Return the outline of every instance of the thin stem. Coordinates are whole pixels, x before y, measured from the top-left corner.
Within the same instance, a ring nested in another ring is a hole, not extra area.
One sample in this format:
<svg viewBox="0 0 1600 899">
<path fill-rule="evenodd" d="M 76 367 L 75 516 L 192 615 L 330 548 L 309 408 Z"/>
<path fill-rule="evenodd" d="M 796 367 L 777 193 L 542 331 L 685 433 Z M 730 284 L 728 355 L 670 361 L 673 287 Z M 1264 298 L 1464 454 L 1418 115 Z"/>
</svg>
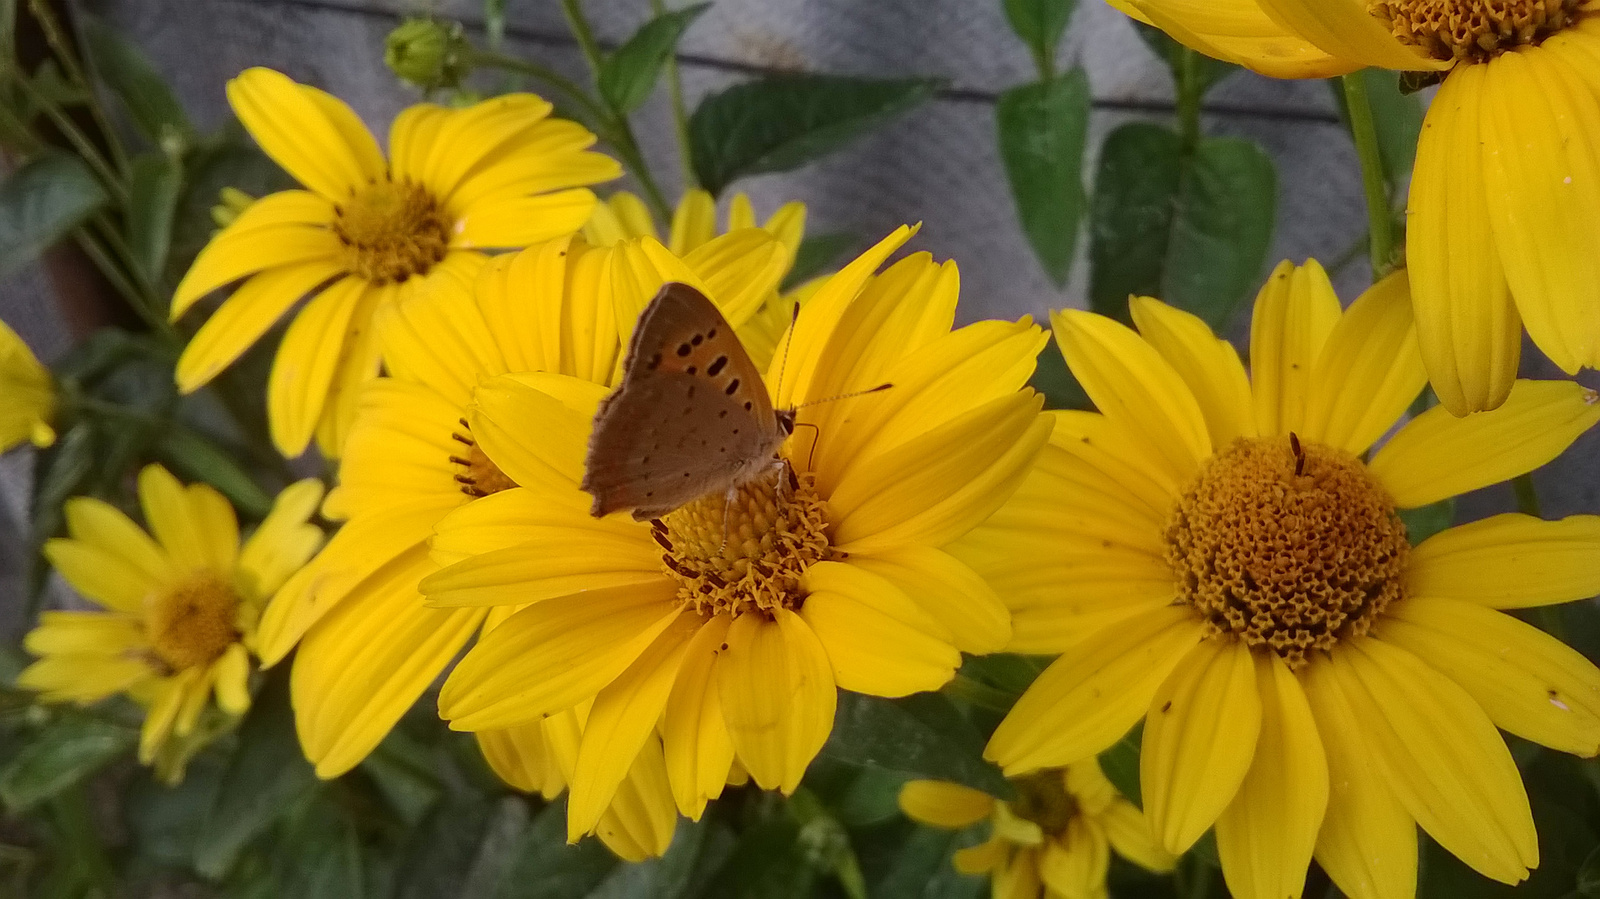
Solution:
<svg viewBox="0 0 1600 899">
<path fill-rule="evenodd" d="M 120 174 L 101 154 L 99 150 L 63 110 L 41 93 L 25 78 L 19 78 L 14 81 L 29 98 L 41 109 L 77 152 L 95 172 L 108 192 L 121 204 L 125 205 L 130 197 Z"/>
<path fill-rule="evenodd" d="M 553 70 L 535 63 L 497 52 L 475 51 L 472 55 L 472 63 L 478 67 L 491 67 L 526 75 L 546 83 L 583 108 L 586 113 L 597 120 L 604 121 L 607 117 L 607 111 L 590 97 L 581 85 Z"/>
<path fill-rule="evenodd" d="M 1014 697 L 1006 692 L 982 683 L 959 673 L 945 686 L 944 691 L 950 698 L 962 700 L 972 705 L 1000 713 L 1009 712 L 1014 703 Z"/>
<path fill-rule="evenodd" d="M 1184 46 L 1180 51 L 1177 69 L 1177 109 L 1181 144 L 1185 154 L 1192 153 L 1198 146 L 1200 138 L 1200 118 L 1203 95 L 1202 77 L 1199 53 Z"/>
<path fill-rule="evenodd" d="M 673 116 L 675 136 L 678 144 L 685 192 L 699 186 L 693 163 L 688 124 L 688 115 L 684 98 L 677 56 L 675 52 L 668 57 L 666 65 L 666 77 Z M 664 0 L 651 0 L 652 12 L 658 16 L 665 12 Z"/>
<path fill-rule="evenodd" d="M 66 75 L 75 82 L 84 88 L 91 117 L 104 136 L 108 148 L 118 171 L 127 172 L 131 169 L 127 156 L 101 104 L 98 93 L 78 60 L 73 48 L 67 40 L 63 30 L 48 5 L 48 0 L 30 0 L 30 11 L 40 25 L 48 43 Z"/>
<path fill-rule="evenodd" d="M 127 303 L 152 330 L 164 334 L 171 334 L 171 325 L 161 316 L 155 313 L 148 307 L 140 290 L 127 276 L 111 254 L 87 228 L 80 228 L 73 234 L 79 246 Z"/>
<path fill-rule="evenodd" d="M 591 29 L 581 10 L 579 0 L 562 0 L 563 11 L 569 26 L 595 78 L 597 79 L 603 63 L 603 56 Z"/>
<path fill-rule="evenodd" d="M 1044 46 L 1030 46 L 1040 81 L 1047 82 L 1053 80 L 1055 76 L 1054 60 L 1052 55 Z"/>
<path fill-rule="evenodd" d="M 1363 74 L 1358 72 L 1341 77 L 1347 104 L 1351 131 L 1360 162 L 1370 230 L 1370 252 L 1374 281 L 1388 275 L 1395 267 L 1395 228 L 1373 111 Z"/>
</svg>

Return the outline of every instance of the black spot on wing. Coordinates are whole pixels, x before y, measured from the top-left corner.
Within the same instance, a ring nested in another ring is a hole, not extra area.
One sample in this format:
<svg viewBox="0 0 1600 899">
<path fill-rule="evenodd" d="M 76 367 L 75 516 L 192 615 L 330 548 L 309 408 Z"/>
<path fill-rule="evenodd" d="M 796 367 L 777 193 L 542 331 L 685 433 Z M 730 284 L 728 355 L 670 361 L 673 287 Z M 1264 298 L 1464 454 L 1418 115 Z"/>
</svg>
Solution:
<svg viewBox="0 0 1600 899">
<path fill-rule="evenodd" d="M 714 377 L 720 374 L 720 373 L 729 361 L 727 355 L 719 355 L 707 369 L 707 374 Z"/>
<path fill-rule="evenodd" d="M 688 343 L 683 343 L 678 347 L 677 354 L 679 357 L 687 356 L 691 353 L 692 349 L 691 345 Z"/>
<path fill-rule="evenodd" d="M 731 396 L 738 390 L 741 381 L 737 378 L 735 378 L 730 381 L 725 390 L 725 394 Z M 747 409 L 750 408 L 748 402 L 746 405 Z"/>
</svg>

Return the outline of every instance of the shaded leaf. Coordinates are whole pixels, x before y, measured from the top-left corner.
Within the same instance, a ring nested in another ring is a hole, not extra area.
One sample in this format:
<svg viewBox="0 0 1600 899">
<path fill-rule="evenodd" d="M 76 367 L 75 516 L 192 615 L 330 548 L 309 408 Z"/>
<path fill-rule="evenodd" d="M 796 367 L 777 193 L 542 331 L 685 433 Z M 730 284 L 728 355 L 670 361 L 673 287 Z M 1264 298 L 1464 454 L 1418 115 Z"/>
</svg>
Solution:
<svg viewBox="0 0 1600 899">
<path fill-rule="evenodd" d="M 701 895 L 721 899 L 796 899 L 811 895 L 817 871 L 800 846 L 800 825 L 786 815 L 770 818 L 744 831 L 728 857 Z"/>
<path fill-rule="evenodd" d="M 498 807 L 485 796 L 463 793 L 448 798 L 438 806 L 421 827 L 415 828 L 401 852 L 401 864 L 396 877 L 395 899 L 432 899 L 439 896 L 467 895 L 463 891 L 471 866 L 496 817 Z"/>
<path fill-rule="evenodd" d="M 651 95 L 666 63 L 674 52 L 680 38 L 696 18 L 709 7 L 710 3 L 702 3 L 676 10 L 662 13 L 645 24 L 602 63 L 597 80 L 600 94 L 613 109 L 625 115 L 639 108 Z"/>
<path fill-rule="evenodd" d="M 1159 29 L 1136 21 L 1132 21 L 1137 33 L 1153 52 L 1167 64 L 1176 82 L 1182 82 L 1186 77 L 1194 79 L 1195 99 L 1200 99 L 1221 80 L 1236 71 L 1240 70 L 1238 66 L 1192 51 Z"/>
<path fill-rule="evenodd" d="M 1052 60 L 1058 44 L 1074 9 L 1075 0 L 1004 0 L 1003 7 L 1008 21 L 1013 31 L 1029 48 L 1036 60 Z"/>
<path fill-rule="evenodd" d="M 833 730 L 821 753 L 836 761 L 877 768 L 919 778 L 947 780 L 979 789 L 1002 798 L 1010 798 L 1014 792 L 997 767 L 982 758 L 983 739 L 949 699 L 937 693 L 921 693 L 897 701 L 841 691 Z"/>
<path fill-rule="evenodd" d="M 811 74 L 773 74 L 707 96 L 693 112 L 689 124 L 691 156 L 699 182 L 715 195 L 739 177 L 794 169 L 835 150 L 855 138 L 931 97 L 940 82 L 933 79 L 915 78 L 882 80 Z"/>
<path fill-rule="evenodd" d="M 855 838 L 873 899 L 981 899 L 990 895 L 989 877 L 964 875 L 955 869 L 952 859 L 957 850 L 979 843 L 983 825 L 956 831 L 917 826 L 901 821 L 893 825 L 876 828 L 866 833 L 857 832 Z"/>
<path fill-rule="evenodd" d="M 999 96 L 996 109 L 1000 151 L 1024 232 L 1047 274 L 1059 286 L 1064 285 L 1070 272 L 1086 201 L 1082 170 L 1091 102 L 1087 77 L 1079 68 L 1047 81 L 1010 89 Z"/>
<path fill-rule="evenodd" d="M 105 192 L 81 158 L 61 153 L 48 153 L 28 162 L 11 174 L 0 186 L 0 276 L 6 275 L 29 262 L 85 221 L 108 201 Z"/>
<path fill-rule="evenodd" d="M 834 268 L 848 250 L 859 243 L 859 235 L 847 232 L 828 232 L 807 235 L 801 241 L 789 273 L 784 280 L 781 289 L 786 292 L 802 285 L 811 279 L 824 275 Z"/>
<path fill-rule="evenodd" d="M 621 863 L 596 839 L 585 839 L 573 846 L 566 843 L 566 802 L 564 798 L 548 804 L 536 815 L 523 833 L 519 850 L 491 895 L 495 899 L 581 899 L 588 896 Z"/>
<path fill-rule="evenodd" d="M 103 84 L 118 97 L 133 123 L 155 146 L 175 155 L 193 138 L 194 129 L 175 93 L 138 48 L 106 23 L 94 18 L 87 18 L 82 25 L 88 57 Z"/>
<path fill-rule="evenodd" d="M 194 431 L 174 425 L 163 430 L 153 448 L 155 456 L 176 474 L 188 481 L 202 481 L 214 487 L 226 497 L 244 518 L 260 520 L 270 511 L 273 500 L 236 461 L 235 457 Z"/>
<path fill-rule="evenodd" d="M 1144 123 L 1131 123 L 1112 132 L 1102 146 L 1090 218 L 1091 307 L 1095 312 L 1129 322 L 1127 301 L 1130 295 L 1161 296 L 1162 278 L 1182 175 L 1182 144 L 1177 134 L 1166 127 Z"/>
<path fill-rule="evenodd" d="M 174 219 L 182 185 L 182 167 L 176 159 L 158 152 L 144 154 L 133 160 L 129 182 L 129 199 L 126 214 L 127 241 L 135 261 L 151 283 L 160 285 L 171 244 Z"/>
<path fill-rule="evenodd" d="M 366 894 L 362 848 L 355 823 L 348 812 L 335 803 L 324 799 L 308 803 L 274 853 L 276 895 L 298 899 L 359 899 Z"/>
<path fill-rule="evenodd" d="M 1412 509 L 1398 510 L 1398 514 L 1405 526 L 1410 542 L 1415 545 L 1449 527 L 1454 523 L 1456 501 L 1452 498 L 1427 506 Z"/>
<path fill-rule="evenodd" d="M 1142 808 L 1142 798 L 1139 765 L 1143 725 L 1142 720 L 1115 745 L 1100 754 L 1098 759 L 1101 769 L 1107 777 L 1130 802 Z"/>
<path fill-rule="evenodd" d="M 139 737 L 135 730 L 81 714 L 65 714 L 29 739 L 18 754 L 0 767 L 0 802 L 11 812 L 21 812 L 70 788 L 111 761 L 132 751 Z"/>
</svg>

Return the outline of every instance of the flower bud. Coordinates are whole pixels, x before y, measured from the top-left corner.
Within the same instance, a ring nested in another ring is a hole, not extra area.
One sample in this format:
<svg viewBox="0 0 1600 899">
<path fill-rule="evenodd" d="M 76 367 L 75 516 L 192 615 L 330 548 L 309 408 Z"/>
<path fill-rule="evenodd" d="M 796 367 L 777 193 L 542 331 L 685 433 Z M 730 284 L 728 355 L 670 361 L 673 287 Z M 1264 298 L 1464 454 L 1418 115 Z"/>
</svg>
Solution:
<svg viewBox="0 0 1600 899">
<path fill-rule="evenodd" d="M 470 45 L 465 38 L 460 23 L 449 23 L 428 19 L 409 19 L 396 28 L 386 38 L 385 63 L 400 79 L 426 90 L 457 87 L 472 69 L 469 59 Z"/>
</svg>

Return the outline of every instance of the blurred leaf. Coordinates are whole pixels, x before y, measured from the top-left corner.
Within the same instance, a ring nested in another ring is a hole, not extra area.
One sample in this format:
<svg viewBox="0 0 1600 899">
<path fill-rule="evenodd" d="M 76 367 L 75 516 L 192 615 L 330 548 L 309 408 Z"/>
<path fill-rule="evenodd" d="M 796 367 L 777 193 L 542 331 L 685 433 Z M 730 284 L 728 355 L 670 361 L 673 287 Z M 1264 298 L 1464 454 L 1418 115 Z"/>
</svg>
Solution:
<svg viewBox="0 0 1600 899">
<path fill-rule="evenodd" d="M 821 753 L 836 761 L 877 768 L 919 778 L 945 780 L 963 784 L 1005 799 L 1013 796 L 1012 788 L 996 767 L 982 757 L 983 739 L 949 699 L 938 693 L 921 693 L 896 701 L 841 691 L 833 730 Z"/>
<path fill-rule="evenodd" d="M 0 802 L 11 812 L 21 812 L 68 789 L 113 760 L 130 752 L 137 743 L 138 735 L 134 730 L 79 713 L 67 713 L 62 715 L 27 741 L 20 752 L 0 769 Z"/>
<path fill-rule="evenodd" d="M 1587 856 L 1579 869 L 1575 878 L 1575 888 L 1578 894 L 1586 899 L 1600 899 L 1600 847 L 1597 847 Z"/>
<path fill-rule="evenodd" d="M 56 60 L 47 57 L 37 68 L 31 82 L 33 92 L 38 94 L 40 98 L 52 104 L 65 107 L 83 104 L 89 99 L 88 93 L 79 85 L 65 78 Z"/>
<path fill-rule="evenodd" d="M 399 729 L 395 728 L 361 764 L 361 769 L 371 777 L 389 805 L 407 827 L 414 827 L 441 798 L 444 788 L 434 768 L 436 763 L 430 749 Z"/>
<path fill-rule="evenodd" d="M 1098 760 L 1101 768 L 1107 777 L 1130 802 L 1142 808 L 1139 762 L 1142 742 L 1142 720 L 1115 745 L 1100 754 Z"/>
<path fill-rule="evenodd" d="M 697 17 L 709 7 L 710 3 L 702 3 L 676 10 L 662 13 L 645 24 L 602 63 L 597 80 L 600 95 L 616 111 L 625 115 L 638 109 L 651 95 L 666 63 L 673 53 L 682 35 Z"/>
<path fill-rule="evenodd" d="M 196 857 L 196 869 L 212 879 L 220 878 L 234 863 L 245 846 L 272 825 L 293 806 L 317 788 L 319 782 L 309 762 L 304 758 L 297 738 L 288 689 L 288 666 L 282 666 L 269 672 L 238 732 L 238 743 L 228 763 L 216 800 L 207 813 L 205 830 Z"/>
<path fill-rule="evenodd" d="M 1053 59 L 1058 44 L 1074 9 L 1075 0 L 1002 0 L 1006 17 L 1013 31 L 1029 48 L 1035 59 L 1044 67 L 1044 61 Z"/>
<path fill-rule="evenodd" d="M 1173 75 L 1175 81 L 1181 82 L 1185 76 L 1183 71 L 1185 66 L 1192 66 L 1190 77 L 1196 78 L 1197 97 L 1202 97 L 1222 79 L 1239 70 L 1238 66 L 1192 51 L 1157 28 L 1137 21 L 1132 21 L 1137 33 L 1159 58 L 1167 64 Z"/>
<path fill-rule="evenodd" d="M 1092 405 L 1085 391 L 1067 366 L 1058 346 L 1053 339 L 1041 352 L 1037 360 L 1035 372 L 1028 385 L 1045 396 L 1046 409 L 1090 409 Z"/>
<path fill-rule="evenodd" d="M 797 899 L 811 895 L 817 871 L 800 846 L 800 826 L 788 815 L 770 818 L 742 832 L 728 859 L 719 869 L 701 896 L 718 899 Z"/>
<path fill-rule="evenodd" d="M 139 357 L 167 359 L 174 362 L 176 357 L 153 337 L 116 328 L 99 328 L 72 347 L 52 364 L 51 368 L 58 379 L 73 381 L 78 386 L 86 386 L 130 360 Z"/>
<path fill-rule="evenodd" d="M 1082 176 L 1083 160 L 1091 102 L 1087 78 L 1081 69 L 1075 69 L 1049 81 L 1013 88 L 1000 95 L 996 108 L 1000 150 L 1023 229 L 1046 272 L 1058 287 L 1064 285 L 1070 272 L 1086 202 Z"/>
<path fill-rule="evenodd" d="M 51 152 L 33 159 L 10 174 L 0 186 L 0 277 L 28 263 L 91 216 L 108 201 L 103 188 L 80 157 Z"/>
<path fill-rule="evenodd" d="M 151 282 L 160 285 L 170 248 L 175 214 L 182 184 L 182 167 L 175 159 L 159 152 L 141 154 L 133 160 L 129 182 L 129 200 L 126 212 L 127 240 L 135 261 Z"/>
<path fill-rule="evenodd" d="M 859 862 L 852 848 L 848 832 L 843 823 L 831 814 L 814 793 L 802 787 L 789 797 L 787 804 L 789 812 L 800 825 L 797 841 L 814 867 L 832 873 L 848 899 L 867 899 L 867 890 Z"/>
<path fill-rule="evenodd" d="M 187 481 L 202 481 L 214 487 L 226 497 L 244 518 L 258 520 L 263 519 L 271 509 L 273 500 L 240 466 L 233 456 L 194 431 L 174 425 L 163 430 L 154 447 L 156 458 Z"/>
<path fill-rule="evenodd" d="M 181 277 L 216 229 L 209 212 L 218 201 L 221 188 L 232 187 L 257 197 L 293 186 L 286 174 L 249 141 L 235 121 L 221 136 L 211 139 L 194 149 L 185 157 L 185 178 L 172 233 L 167 274 L 173 281 Z"/>
<path fill-rule="evenodd" d="M 1399 510 L 1398 514 L 1405 525 L 1409 541 L 1415 545 L 1453 525 L 1455 513 L 1455 499 L 1448 499 L 1431 505 L 1411 509 Z"/>
<path fill-rule="evenodd" d="M 979 842 L 986 825 L 952 831 L 914 825 L 902 819 L 894 823 L 855 833 L 854 837 L 873 899 L 985 899 L 991 895 L 990 880 L 987 876 L 965 876 L 954 868 L 952 859 L 956 851 Z"/>
<path fill-rule="evenodd" d="M 859 242 L 858 235 L 847 232 L 826 232 L 805 236 L 799 246 L 789 273 L 782 284 L 781 290 L 785 292 L 792 290 L 815 278 L 828 273 L 848 250 Z"/>
<path fill-rule="evenodd" d="M 362 849 L 355 824 L 345 810 L 331 802 L 324 800 L 307 803 L 274 856 L 277 895 L 297 899 L 361 899 L 365 894 Z"/>
<path fill-rule="evenodd" d="M 1185 155 L 1178 134 L 1159 126 L 1135 122 L 1112 133 L 1103 148 L 1091 217 L 1091 305 L 1095 311 L 1128 321 L 1127 299 L 1131 295 L 1152 296 L 1202 317 L 1215 331 L 1224 331 L 1238 305 L 1256 285 L 1265 266 L 1276 216 L 1276 173 L 1270 158 L 1253 143 L 1220 137 L 1202 140 L 1191 157 Z"/>
<path fill-rule="evenodd" d="M 566 843 L 566 803 L 564 798 L 548 804 L 536 815 L 523 833 L 520 845 L 491 896 L 495 899 L 584 899 L 621 863 L 597 839 L 585 839 L 573 846 Z M 662 899 L 670 899 L 670 894 L 661 892 Z"/>
<path fill-rule="evenodd" d="M 86 17 L 82 26 L 88 58 L 103 84 L 119 98 L 134 124 L 154 146 L 174 155 L 193 139 L 194 129 L 175 93 L 139 49 L 109 25 L 95 18 Z"/>
<path fill-rule="evenodd" d="M 882 80 L 811 74 L 774 74 L 735 86 L 704 98 L 692 115 L 689 124 L 692 161 L 700 184 L 715 195 L 739 177 L 790 170 L 820 158 L 931 97 L 941 82 L 923 78 Z"/>
<path fill-rule="evenodd" d="M 463 896 L 488 896 L 495 885 L 504 881 L 505 876 L 518 862 L 523 847 L 522 839 L 528 828 L 530 815 L 527 802 L 518 797 L 505 797 L 499 801 L 472 858 L 459 894 Z"/>
<path fill-rule="evenodd" d="M 507 0 L 484 0 L 484 26 L 487 46 L 492 51 L 498 51 L 504 39 Z"/>
<path fill-rule="evenodd" d="M 401 865 L 397 873 L 395 899 L 430 899 L 434 897 L 467 895 L 462 891 L 470 868 L 486 835 L 490 830 L 499 808 L 486 797 L 474 794 L 464 793 L 449 797 L 437 807 L 424 823 L 413 831 L 401 854 Z"/>
<path fill-rule="evenodd" d="M 167 865 L 186 868 L 192 866 L 204 823 L 203 811 L 214 803 L 224 770 L 224 760 L 215 753 L 206 753 L 193 760 L 182 782 L 174 786 L 165 785 L 148 776 L 140 776 L 124 790 L 123 815 L 140 855 Z"/>
</svg>

